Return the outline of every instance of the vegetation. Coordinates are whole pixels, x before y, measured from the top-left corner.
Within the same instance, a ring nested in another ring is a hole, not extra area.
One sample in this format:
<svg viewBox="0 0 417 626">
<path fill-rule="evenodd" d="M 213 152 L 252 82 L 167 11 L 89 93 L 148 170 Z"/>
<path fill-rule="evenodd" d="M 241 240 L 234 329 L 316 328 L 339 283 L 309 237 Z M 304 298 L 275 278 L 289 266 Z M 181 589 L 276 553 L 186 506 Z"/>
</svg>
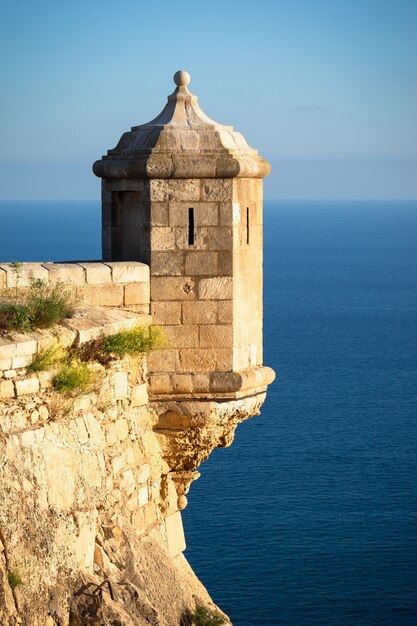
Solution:
<svg viewBox="0 0 417 626">
<path fill-rule="evenodd" d="M 52 379 L 52 384 L 55 389 L 64 395 L 73 396 L 86 392 L 92 389 L 97 380 L 98 376 L 97 372 L 93 370 L 84 362 L 73 362 L 68 364 L 63 365 L 57 373 Z"/>
<path fill-rule="evenodd" d="M 61 347 L 55 346 L 37 354 L 34 358 L 33 362 L 26 368 L 30 372 L 36 372 L 45 371 L 49 370 L 59 363 L 67 358 L 67 352 L 63 349 Z"/>
<path fill-rule="evenodd" d="M 120 357 L 127 355 L 133 356 L 141 353 L 145 353 L 151 350 L 165 345 L 165 338 L 162 330 L 159 326 L 153 325 L 146 327 L 137 327 L 133 329 L 120 332 L 110 336 L 103 338 L 102 344 L 100 350 L 105 355 L 114 355 Z"/>
<path fill-rule="evenodd" d="M 195 611 L 192 617 L 192 623 L 196 626 L 221 626 L 226 623 L 221 616 L 213 611 L 203 606 L 197 606 Z"/>
<path fill-rule="evenodd" d="M 51 285 L 40 279 L 33 280 L 28 288 L 21 290 L 19 284 L 21 277 L 22 264 L 17 262 L 9 264 L 15 275 L 15 288 L 3 296 L 0 302 L 0 329 L 25 333 L 37 328 L 49 328 L 61 320 L 71 316 L 74 311 L 74 299 L 68 290 L 64 288 L 62 284 Z"/>
<path fill-rule="evenodd" d="M 14 589 L 19 586 L 23 584 L 23 582 L 17 568 L 14 569 L 8 572 L 8 582 L 11 589 Z"/>
</svg>

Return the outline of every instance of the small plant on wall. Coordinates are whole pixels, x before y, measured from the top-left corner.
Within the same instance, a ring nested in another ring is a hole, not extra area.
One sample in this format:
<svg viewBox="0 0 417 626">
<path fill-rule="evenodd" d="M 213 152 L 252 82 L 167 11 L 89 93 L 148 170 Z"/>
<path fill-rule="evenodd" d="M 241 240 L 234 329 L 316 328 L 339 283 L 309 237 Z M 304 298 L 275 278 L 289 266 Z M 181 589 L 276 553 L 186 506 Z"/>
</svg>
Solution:
<svg viewBox="0 0 417 626">
<path fill-rule="evenodd" d="M 29 287 L 22 289 L 20 287 L 22 264 L 16 262 L 9 265 L 15 275 L 15 287 L 4 291 L 0 298 L 0 330 L 27 333 L 34 329 L 45 329 L 72 315 L 75 308 L 75 297 L 60 283 L 52 285 L 40 279 L 32 280 Z"/>
<path fill-rule="evenodd" d="M 167 343 L 162 328 L 154 325 L 142 327 L 137 327 L 130 330 L 126 330 L 106 337 L 102 340 L 101 352 L 106 355 L 113 355 L 119 357 L 127 355 L 134 356 L 142 353 L 146 353 L 154 349 L 162 347 Z"/>
</svg>

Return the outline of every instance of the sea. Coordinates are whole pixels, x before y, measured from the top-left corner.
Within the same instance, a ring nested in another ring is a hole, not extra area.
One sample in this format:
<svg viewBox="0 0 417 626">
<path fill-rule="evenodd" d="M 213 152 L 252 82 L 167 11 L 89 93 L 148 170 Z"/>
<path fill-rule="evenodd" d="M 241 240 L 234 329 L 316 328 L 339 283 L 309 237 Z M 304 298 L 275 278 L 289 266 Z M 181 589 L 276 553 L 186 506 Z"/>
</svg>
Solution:
<svg viewBox="0 0 417 626">
<path fill-rule="evenodd" d="M 201 467 L 201 478 L 192 485 L 183 518 L 187 542 L 186 557 L 218 605 L 231 617 L 234 626 L 411 626 L 417 625 L 417 202 L 391 201 L 270 201 L 265 203 L 264 253 L 264 362 L 276 371 L 276 380 L 270 387 L 261 414 L 240 425 L 231 448 L 217 449 Z M 65 202 L 3 202 L 0 206 L 0 259 L 4 261 L 100 259 L 100 207 L 98 202 Z"/>
</svg>

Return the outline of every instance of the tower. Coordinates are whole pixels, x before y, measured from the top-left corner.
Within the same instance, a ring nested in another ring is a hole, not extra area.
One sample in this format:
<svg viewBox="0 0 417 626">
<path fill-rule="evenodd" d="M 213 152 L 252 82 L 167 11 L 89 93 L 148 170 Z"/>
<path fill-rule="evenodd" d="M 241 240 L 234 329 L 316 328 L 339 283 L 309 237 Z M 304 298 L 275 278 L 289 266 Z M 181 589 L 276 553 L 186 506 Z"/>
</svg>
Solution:
<svg viewBox="0 0 417 626">
<path fill-rule="evenodd" d="M 262 180 L 269 172 L 270 166 L 254 149 L 250 148 L 241 134 L 208 118 L 199 107 L 197 97 L 189 92 L 190 75 L 183 70 L 173 76 L 176 87 L 162 112 L 152 121 L 124 133 L 116 147 L 94 164 L 94 173 L 102 179 L 103 259 L 111 261 L 140 261 L 150 265 L 151 311 L 154 321 L 164 328 L 169 342 L 166 349 L 152 353 L 149 358 L 150 390 L 154 400 L 208 399 L 223 401 L 263 394 L 274 376 L 272 370 L 262 365 Z"/>
</svg>

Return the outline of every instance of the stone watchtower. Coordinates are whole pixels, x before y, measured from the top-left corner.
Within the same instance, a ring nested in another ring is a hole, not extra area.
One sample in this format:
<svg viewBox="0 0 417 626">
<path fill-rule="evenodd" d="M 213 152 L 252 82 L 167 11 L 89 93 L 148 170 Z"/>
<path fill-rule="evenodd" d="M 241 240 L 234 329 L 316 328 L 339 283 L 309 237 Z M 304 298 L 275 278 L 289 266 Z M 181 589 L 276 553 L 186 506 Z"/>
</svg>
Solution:
<svg viewBox="0 0 417 626">
<path fill-rule="evenodd" d="M 266 386 L 275 378 L 272 369 L 262 366 L 262 179 L 270 172 L 270 166 L 232 127 L 219 124 L 205 115 L 199 107 L 197 98 L 188 89 L 190 75 L 180 70 L 174 77 L 176 87 L 162 112 L 153 120 L 124 133 L 116 147 L 94 164 L 94 173 L 102 179 L 103 243 L 103 259 L 110 261 L 140 261 L 150 265 L 151 307 L 154 322 L 164 327 L 169 343 L 167 349 L 151 353 L 148 364 L 151 398 L 159 408 L 158 432 L 177 437 L 182 427 L 188 433 L 182 444 L 187 447 L 193 415 L 200 415 L 199 429 L 209 414 L 224 425 L 229 418 L 229 431 L 218 436 L 214 445 L 227 445 L 232 440 L 234 428 L 238 422 L 258 412 L 265 396 Z M 196 466 L 201 459 L 196 452 L 198 446 L 194 440 L 184 461 L 173 460 L 174 469 L 186 470 Z"/>
</svg>

